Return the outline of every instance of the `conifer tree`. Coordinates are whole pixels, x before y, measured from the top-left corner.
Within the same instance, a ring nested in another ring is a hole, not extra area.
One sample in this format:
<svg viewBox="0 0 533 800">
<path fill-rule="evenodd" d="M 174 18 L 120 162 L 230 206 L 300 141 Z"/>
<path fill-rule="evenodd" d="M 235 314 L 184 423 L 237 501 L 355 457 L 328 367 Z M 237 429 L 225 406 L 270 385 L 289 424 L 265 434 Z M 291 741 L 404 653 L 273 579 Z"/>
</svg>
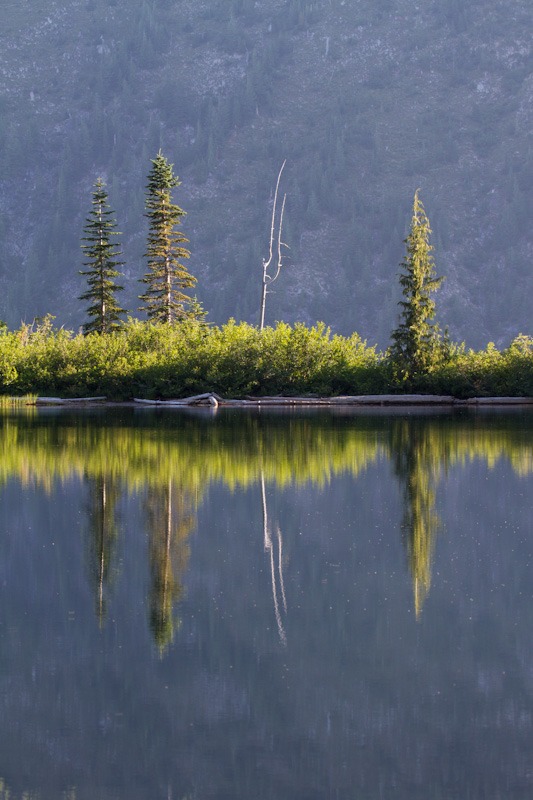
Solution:
<svg viewBox="0 0 533 800">
<path fill-rule="evenodd" d="M 209 324 L 206 320 L 208 313 L 204 308 L 202 303 L 198 299 L 196 295 L 194 295 L 191 300 L 189 305 L 188 312 L 188 316 L 191 321 L 196 321 L 200 326 L 208 327 L 210 323 Z"/>
<path fill-rule="evenodd" d="M 388 355 L 402 378 L 406 379 L 413 376 L 427 372 L 440 356 L 440 331 L 438 326 L 430 323 L 435 314 L 435 304 L 430 295 L 438 289 L 444 278 L 436 276 L 432 254 L 433 247 L 429 243 L 431 229 L 417 190 L 414 197 L 413 213 L 409 236 L 403 241 L 406 245 L 406 255 L 400 265 L 402 269 L 399 280 L 404 298 L 399 303 L 402 309 L 399 316 L 399 325 L 391 334 L 392 343 Z"/>
<path fill-rule="evenodd" d="M 115 259 L 122 254 L 119 249 L 120 245 L 111 241 L 111 237 L 119 234 L 114 230 L 116 223 L 107 203 L 108 195 L 102 180 L 98 179 L 94 186 L 92 197 L 92 208 L 84 226 L 85 235 L 81 240 L 88 243 L 80 245 L 88 259 L 84 264 L 88 269 L 79 273 L 87 276 L 88 290 L 79 296 L 79 300 L 89 300 L 91 304 L 86 311 L 91 320 L 83 326 L 85 333 L 95 332 L 101 334 L 112 332 L 121 325 L 120 317 L 127 312 L 119 306 L 115 297 L 115 293 L 124 289 L 113 281 L 121 274 L 116 268 L 125 263 Z"/>
<path fill-rule="evenodd" d="M 190 315 L 188 308 L 191 298 L 182 291 L 195 285 L 196 280 L 179 260 L 190 257 L 190 252 L 182 246 L 187 240 L 176 228 L 185 214 L 183 210 L 172 203 L 171 190 L 180 184 L 173 172 L 173 167 L 159 150 L 157 157 L 152 160 L 152 168 L 149 174 L 146 195 L 146 215 L 149 221 L 149 227 L 146 256 L 149 270 L 141 280 L 147 287 L 145 293 L 139 297 L 145 304 L 140 310 L 146 310 L 149 319 L 167 323 L 188 319 Z"/>
</svg>

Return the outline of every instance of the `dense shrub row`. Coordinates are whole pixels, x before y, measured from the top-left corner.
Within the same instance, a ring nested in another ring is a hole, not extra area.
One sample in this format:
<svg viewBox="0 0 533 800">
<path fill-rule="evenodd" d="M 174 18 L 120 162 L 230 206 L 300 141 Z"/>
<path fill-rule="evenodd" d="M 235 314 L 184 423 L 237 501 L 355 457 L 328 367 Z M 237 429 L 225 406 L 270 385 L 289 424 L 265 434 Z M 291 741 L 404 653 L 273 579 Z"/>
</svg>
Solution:
<svg viewBox="0 0 533 800">
<path fill-rule="evenodd" d="M 147 323 L 131 320 L 116 333 L 109 335 L 83 335 L 55 328 L 48 319 L 12 332 L 4 328 L 0 333 L 0 393 L 4 395 L 51 394 L 66 397 L 104 395 L 110 399 L 123 400 L 134 397 L 157 398 L 181 397 L 212 390 L 226 397 L 276 394 L 299 395 L 307 394 L 330 395 L 416 391 L 460 396 L 505 395 L 533 395 L 533 339 L 521 336 L 501 353 L 491 344 L 481 353 L 452 347 L 448 360 L 408 383 L 397 381 L 388 359 L 354 334 L 348 338 L 334 335 L 322 324 L 309 328 L 300 323 L 293 326 L 281 323 L 260 333 L 253 325 L 231 321 L 221 327 L 192 323 L 172 325 Z"/>
<path fill-rule="evenodd" d="M 490 342 L 483 351 L 465 351 L 462 347 L 453 349 L 448 359 L 423 376 L 419 377 L 416 384 L 420 390 L 426 392 L 451 394 L 458 397 L 487 396 L 533 396 L 533 337 L 519 335 L 508 348 L 500 351 Z"/>
</svg>

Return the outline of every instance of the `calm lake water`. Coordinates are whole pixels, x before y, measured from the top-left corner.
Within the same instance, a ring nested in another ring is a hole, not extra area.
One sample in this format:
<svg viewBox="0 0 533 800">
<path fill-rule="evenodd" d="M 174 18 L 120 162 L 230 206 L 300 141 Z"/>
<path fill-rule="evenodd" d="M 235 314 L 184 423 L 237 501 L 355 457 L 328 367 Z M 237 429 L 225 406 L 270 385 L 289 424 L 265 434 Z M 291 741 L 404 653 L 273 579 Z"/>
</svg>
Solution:
<svg viewBox="0 0 533 800">
<path fill-rule="evenodd" d="M 505 412 L 247 414 L 236 411 L 217 414 L 124 409 L 72 414 L 66 411 L 4 413 L 0 418 L 0 800 L 336 800 L 531 799 L 533 787 L 533 412 Z"/>
</svg>

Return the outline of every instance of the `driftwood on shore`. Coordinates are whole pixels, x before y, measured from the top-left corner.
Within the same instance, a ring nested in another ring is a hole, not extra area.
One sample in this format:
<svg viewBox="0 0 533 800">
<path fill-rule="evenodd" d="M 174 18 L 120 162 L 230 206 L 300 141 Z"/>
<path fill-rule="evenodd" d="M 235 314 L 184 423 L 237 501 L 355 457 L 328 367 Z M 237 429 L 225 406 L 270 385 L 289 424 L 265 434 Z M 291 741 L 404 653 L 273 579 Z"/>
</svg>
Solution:
<svg viewBox="0 0 533 800">
<path fill-rule="evenodd" d="M 64 399 L 56 397 L 38 397 L 28 404 L 43 405 L 64 405 L 75 404 L 82 405 L 88 403 L 96 403 L 108 400 L 105 396 L 101 396 L 97 397 L 71 398 Z"/>
<path fill-rule="evenodd" d="M 134 403 L 163 407 L 178 407 L 182 406 L 197 407 L 239 407 L 243 408 L 282 407 L 286 408 L 327 406 L 331 407 L 348 406 L 420 406 L 481 405 L 486 406 L 495 405 L 533 405 L 533 397 L 496 397 L 472 398 L 461 400 L 449 395 L 431 395 L 415 394 L 393 395 L 389 394 L 377 395 L 343 396 L 323 398 L 319 397 L 298 397 L 276 396 L 254 397 L 248 396 L 244 399 L 224 399 L 215 393 L 205 393 L 186 398 L 171 400 L 148 400 L 135 398 Z"/>
<path fill-rule="evenodd" d="M 468 405 L 529 405 L 533 404 L 533 397 L 478 397 L 476 398 L 470 398 L 462 402 Z"/>
<path fill-rule="evenodd" d="M 504 406 L 533 405 L 533 397 L 477 397 L 465 399 L 459 399 L 449 395 L 406 394 L 400 395 L 389 394 L 327 397 L 308 396 L 298 397 L 279 396 L 247 397 L 243 399 L 225 399 L 214 392 L 208 392 L 180 399 L 154 400 L 135 398 L 133 402 L 140 405 L 170 408 L 175 407 L 207 407 L 215 410 L 219 407 L 258 408 L 276 407 L 285 408 L 310 407 L 407 406 L 484 406 Z M 32 405 L 47 406 L 91 405 L 100 404 L 108 399 L 104 396 L 78 398 L 38 397 L 28 403 Z"/>
<path fill-rule="evenodd" d="M 167 407 L 172 406 L 202 406 L 217 407 L 220 402 L 226 403 L 216 393 L 204 393 L 201 394 L 182 399 L 160 400 L 148 400 L 135 398 L 134 403 L 149 405 L 163 405 Z"/>
<path fill-rule="evenodd" d="M 203 406 L 247 407 L 280 406 L 288 407 L 301 406 L 378 405 L 427 405 L 450 404 L 454 402 L 454 398 L 450 396 L 420 395 L 378 395 L 323 397 L 310 396 L 306 397 L 270 396 L 255 397 L 249 396 L 243 399 L 225 399 L 214 393 L 205 393 L 186 398 L 169 400 L 154 400 L 134 399 L 135 403 L 168 407 L 173 406 Z"/>
</svg>

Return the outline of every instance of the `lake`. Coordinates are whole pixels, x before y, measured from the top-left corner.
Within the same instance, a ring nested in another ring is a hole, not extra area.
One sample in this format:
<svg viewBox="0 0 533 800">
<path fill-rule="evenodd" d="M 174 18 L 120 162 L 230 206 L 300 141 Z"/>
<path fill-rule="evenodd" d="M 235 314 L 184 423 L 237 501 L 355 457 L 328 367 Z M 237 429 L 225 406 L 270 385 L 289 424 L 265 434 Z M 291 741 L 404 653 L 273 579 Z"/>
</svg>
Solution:
<svg viewBox="0 0 533 800">
<path fill-rule="evenodd" d="M 432 411 L 266 412 L 125 409 L 72 411 L 66 409 L 5 411 L 0 418 L 0 800 L 382 800 L 532 798 L 533 787 L 533 414 L 529 409 Z"/>
</svg>

